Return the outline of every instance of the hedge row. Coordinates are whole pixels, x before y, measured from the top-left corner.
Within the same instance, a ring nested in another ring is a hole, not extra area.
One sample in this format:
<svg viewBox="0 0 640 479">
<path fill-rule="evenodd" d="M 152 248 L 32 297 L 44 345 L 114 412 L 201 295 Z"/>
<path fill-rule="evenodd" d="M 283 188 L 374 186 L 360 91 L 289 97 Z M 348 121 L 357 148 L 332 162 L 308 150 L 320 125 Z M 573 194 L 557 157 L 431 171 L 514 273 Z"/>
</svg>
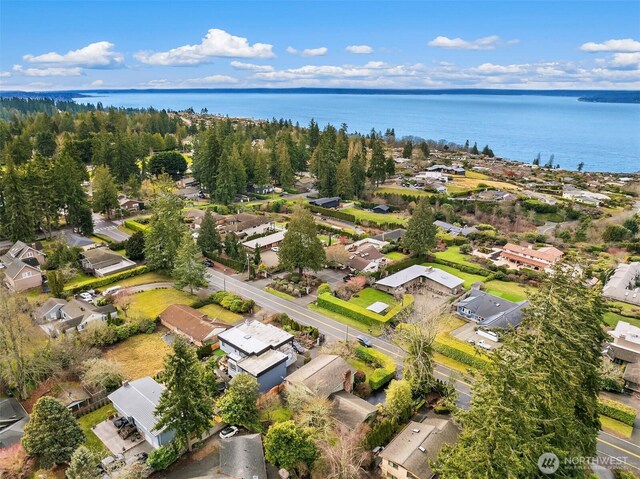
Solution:
<svg viewBox="0 0 640 479">
<path fill-rule="evenodd" d="M 380 325 L 391 321 L 403 309 L 403 305 L 399 304 L 390 309 L 387 314 L 383 316 L 368 310 L 361 306 L 353 304 L 333 296 L 331 293 L 326 292 L 318 296 L 317 301 L 318 306 L 328 310 L 342 315 L 360 322 L 368 326 Z M 408 294 L 405 297 L 405 308 L 411 307 L 413 303 L 413 296 Z"/>
<path fill-rule="evenodd" d="M 436 340 L 433 345 L 435 351 L 445 356 L 477 369 L 481 370 L 486 367 L 487 361 L 478 356 L 473 355 L 449 345 L 440 342 Z"/>
<path fill-rule="evenodd" d="M 375 196 L 382 198 L 386 200 L 395 200 L 399 198 L 408 203 L 419 200 L 425 196 L 418 193 L 413 194 L 409 192 L 401 194 L 397 193 L 381 192 L 375 192 Z"/>
<path fill-rule="evenodd" d="M 598 406 L 599 413 L 603 415 L 619 421 L 631 426 L 634 425 L 637 413 L 635 409 L 625 404 L 609 399 L 599 399 Z"/>
<path fill-rule="evenodd" d="M 389 275 L 393 274 L 399 271 L 407 268 L 411 266 L 425 262 L 425 258 L 419 256 L 417 257 L 411 257 L 403 259 L 385 267 L 385 272 Z M 378 272 L 373 275 L 379 280 L 381 276 L 381 272 Z"/>
<path fill-rule="evenodd" d="M 208 258 L 231 268 L 239 272 L 244 271 L 246 265 L 244 263 L 234 260 L 230 258 L 226 258 L 207 252 L 203 252 L 203 255 Z"/>
<path fill-rule="evenodd" d="M 98 238 L 108 244 L 110 244 L 114 241 L 111 238 L 105 235 L 99 233 L 95 233 L 94 231 L 93 236 L 94 236 Z"/>
<path fill-rule="evenodd" d="M 325 208 L 313 205 L 309 205 L 310 210 L 315 213 L 319 213 L 325 216 L 334 217 L 334 218 L 350 222 L 355 224 L 357 218 L 353 214 L 345 213 L 341 211 Z"/>
<path fill-rule="evenodd" d="M 77 294 L 83 291 L 90 289 L 100 288 L 121 280 L 137 276 L 147 272 L 147 266 L 143 265 L 126 271 L 99 278 L 92 278 L 82 282 L 74 284 L 75 285 L 65 287 L 64 290 L 69 292 L 72 294 Z"/>
<path fill-rule="evenodd" d="M 356 357 L 376 367 L 375 369 L 368 379 L 369 384 L 373 390 L 377 390 L 392 380 L 395 376 L 397 368 L 395 361 L 389 356 L 376 350 L 359 346 L 354 351 Z"/>
<path fill-rule="evenodd" d="M 129 229 L 133 231 L 138 231 L 145 232 L 148 228 L 148 226 L 133 220 L 125 220 L 124 222 L 124 226 Z"/>
<path fill-rule="evenodd" d="M 433 257 L 430 262 L 452 267 L 462 272 L 484 276 L 488 276 L 492 273 L 488 269 L 478 266 L 473 266 L 462 264 L 447 260 L 442 259 L 437 257 Z"/>
</svg>

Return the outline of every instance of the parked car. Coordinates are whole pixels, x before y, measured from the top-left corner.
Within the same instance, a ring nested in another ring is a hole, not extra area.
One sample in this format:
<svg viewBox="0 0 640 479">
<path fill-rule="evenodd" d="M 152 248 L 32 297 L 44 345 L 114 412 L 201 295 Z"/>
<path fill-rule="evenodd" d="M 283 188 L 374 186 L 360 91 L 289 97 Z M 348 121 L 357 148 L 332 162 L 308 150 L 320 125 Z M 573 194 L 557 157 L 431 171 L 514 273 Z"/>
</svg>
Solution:
<svg viewBox="0 0 640 479">
<path fill-rule="evenodd" d="M 270 249 L 275 252 L 279 252 L 280 248 L 277 246 L 275 246 Z"/>
<path fill-rule="evenodd" d="M 373 343 L 367 338 L 363 336 L 360 335 L 356 337 L 356 339 L 361 345 L 366 347 L 369 348 L 373 347 Z"/>
<path fill-rule="evenodd" d="M 214 266 L 214 262 L 211 260 L 207 258 L 203 260 L 203 264 L 208 267 L 212 267 Z"/>
<path fill-rule="evenodd" d="M 477 344 L 476 343 L 476 341 L 474 339 L 470 338 L 466 340 L 468 341 L 467 342 L 473 345 Z"/>
<path fill-rule="evenodd" d="M 305 348 L 297 341 L 293 341 L 292 345 L 294 350 L 299 354 L 303 354 L 306 352 L 306 348 Z"/>
<path fill-rule="evenodd" d="M 229 438 L 234 436 L 238 433 L 239 429 L 235 426 L 228 426 L 226 427 L 220 431 L 219 436 L 222 440 L 223 439 Z"/>
<path fill-rule="evenodd" d="M 93 300 L 93 296 L 89 293 L 87 292 L 83 292 L 78 295 L 80 299 L 89 302 Z"/>
<path fill-rule="evenodd" d="M 484 341 L 485 340 L 481 340 L 477 342 L 477 346 L 478 346 L 488 351 L 492 349 L 492 346 Z"/>
<path fill-rule="evenodd" d="M 381 452 L 385 449 L 384 446 L 377 446 L 372 450 L 373 454 L 377 454 Z"/>
<path fill-rule="evenodd" d="M 108 288 L 102 293 L 104 297 L 118 293 L 122 288 L 121 286 L 115 286 Z"/>
</svg>

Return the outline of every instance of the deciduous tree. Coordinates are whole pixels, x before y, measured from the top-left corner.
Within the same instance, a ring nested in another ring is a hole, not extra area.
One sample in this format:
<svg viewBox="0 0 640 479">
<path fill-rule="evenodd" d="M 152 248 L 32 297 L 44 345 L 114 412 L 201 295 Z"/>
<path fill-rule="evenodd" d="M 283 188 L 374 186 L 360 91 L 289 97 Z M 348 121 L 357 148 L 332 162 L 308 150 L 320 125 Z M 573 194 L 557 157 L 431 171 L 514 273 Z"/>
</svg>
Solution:
<svg viewBox="0 0 640 479">
<path fill-rule="evenodd" d="M 308 466 L 314 463 L 317 453 L 315 446 L 304 429 L 300 428 L 294 421 L 285 421 L 274 425 L 270 427 L 264 439 L 265 457 L 270 463 L 288 470 L 292 470 L 302 463 Z"/>
<path fill-rule="evenodd" d="M 241 425 L 251 430 L 257 428 L 258 424 L 258 409 L 256 404 L 259 394 L 259 387 L 255 378 L 245 373 L 239 373 L 231 381 L 228 388 L 222 397 L 218 399 L 217 406 L 220 410 L 220 414 L 225 423 Z"/>
</svg>

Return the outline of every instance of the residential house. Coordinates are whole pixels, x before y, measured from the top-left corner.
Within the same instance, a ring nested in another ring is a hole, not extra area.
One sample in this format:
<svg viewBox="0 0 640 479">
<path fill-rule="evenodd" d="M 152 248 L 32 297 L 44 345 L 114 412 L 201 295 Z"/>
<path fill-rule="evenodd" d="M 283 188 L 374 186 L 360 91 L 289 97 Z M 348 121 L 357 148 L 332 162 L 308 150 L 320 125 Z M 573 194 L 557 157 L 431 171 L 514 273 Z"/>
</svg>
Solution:
<svg viewBox="0 0 640 479">
<path fill-rule="evenodd" d="M 616 325 L 615 329 L 608 333 L 613 339 L 608 348 L 608 354 L 615 362 L 622 363 L 633 363 L 640 362 L 640 328 L 632 325 L 624 321 L 619 321 Z"/>
<path fill-rule="evenodd" d="M 439 172 L 446 173 L 454 175 L 465 175 L 465 169 L 461 167 L 452 166 L 448 166 L 440 164 L 437 164 L 430 167 L 426 168 L 426 171 L 431 172 Z"/>
<path fill-rule="evenodd" d="M 511 243 L 507 243 L 503 248 L 500 256 L 508 262 L 517 267 L 524 267 L 536 270 L 548 270 L 554 264 L 561 259 L 563 255 L 562 251 L 552 246 L 548 246 L 538 249 L 534 249 L 533 245 L 522 246 Z"/>
<path fill-rule="evenodd" d="M 4 265 L 5 269 L 4 284 L 12 291 L 19 292 L 38 287 L 42 285 L 42 275 L 40 267 L 46 260 L 46 256 L 42 253 L 40 244 L 36 243 L 29 245 L 19 240 L 13 244 L 6 254 L 0 257 L 0 262 Z"/>
<path fill-rule="evenodd" d="M 58 381 L 52 389 L 53 396 L 68 409 L 73 412 L 74 412 L 90 404 L 92 396 L 79 382 Z"/>
<path fill-rule="evenodd" d="M 173 430 L 163 429 L 159 431 L 155 429 L 158 419 L 154 413 L 165 387 L 150 377 L 145 377 L 132 381 L 124 381 L 123 386 L 107 396 L 116 410 L 131 423 L 136 427 L 147 443 L 156 449 L 162 446 L 169 444 L 176 434 Z"/>
<path fill-rule="evenodd" d="M 247 434 L 249 435 L 235 436 L 220 441 L 220 472 L 231 478 L 238 479 L 267 479 L 267 475 L 266 466 L 261 436 L 260 434 Z"/>
<path fill-rule="evenodd" d="M 386 242 L 399 242 L 407 230 L 400 228 L 388 231 L 387 231 L 373 237 L 371 238 L 378 240 Z"/>
<path fill-rule="evenodd" d="M 637 305 L 640 305 L 640 262 L 634 262 L 626 264 L 619 264 L 614 273 L 607 281 L 603 289 L 603 296 L 615 300 Z"/>
<path fill-rule="evenodd" d="M 473 226 L 469 227 L 465 225 L 461 227 L 443 221 L 435 220 L 433 224 L 438 227 L 443 229 L 450 235 L 455 237 L 459 235 L 465 236 L 465 237 L 472 233 L 478 232 L 477 228 Z"/>
<path fill-rule="evenodd" d="M 374 247 L 375 249 L 379 250 L 390 244 L 388 241 L 381 240 L 376 238 L 364 238 L 353 243 L 347 246 L 348 251 L 354 251 L 361 248 L 368 246 Z"/>
<path fill-rule="evenodd" d="M 104 247 L 101 247 L 86 251 L 81 253 L 81 264 L 84 271 L 97 277 L 102 277 L 128 270 L 136 267 L 136 263 Z"/>
<path fill-rule="evenodd" d="M 250 193 L 254 193 L 258 195 L 268 195 L 274 193 L 275 189 L 273 185 L 272 184 L 260 185 L 254 184 L 249 188 L 248 192 Z"/>
<path fill-rule="evenodd" d="M 623 378 L 625 382 L 624 387 L 627 389 L 636 393 L 640 393 L 640 361 L 636 362 L 627 364 L 624 371 Z"/>
<path fill-rule="evenodd" d="M 375 287 L 381 290 L 392 294 L 401 289 L 409 289 L 424 288 L 428 290 L 439 294 L 456 295 L 463 291 L 463 280 L 445 271 L 433 267 L 418 265 L 413 265 L 379 280 L 375 283 Z"/>
<path fill-rule="evenodd" d="M 134 212 L 142 210 L 144 207 L 144 203 L 139 200 L 129 198 L 125 196 L 121 196 L 118 198 L 119 208 L 130 212 Z"/>
<path fill-rule="evenodd" d="M 190 176 L 185 176 L 176 182 L 176 185 L 180 188 L 187 188 L 198 187 L 200 184 L 200 182 L 194 178 Z"/>
<path fill-rule="evenodd" d="M 264 216 L 245 213 L 239 213 L 239 214 L 231 216 L 225 218 L 225 223 L 222 227 L 223 232 L 228 233 L 232 232 L 241 238 L 261 234 L 274 229 L 275 225 L 268 217 Z"/>
<path fill-rule="evenodd" d="M 61 309 L 67 302 L 65 299 L 55 298 L 51 298 L 47 300 L 33 312 L 33 316 L 34 320 L 39 323 L 59 320 L 62 316 Z"/>
<path fill-rule="evenodd" d="M 582 190 L 570 185 L 563 185 L 562 197 L 566 199 L 570 199 L 575 201 L 593 206 L 600 206 L 605 201 L 609 201 L 611 198 L 607 195 L 600 193 L 591 192 L 586 190 Z"/>
<path fill-rule="evenodd" d="M 326 198 L 321 198 L 309 201 L 309 204 L 312 205 L 324 208 L 336 208 L 340 205 L 340 201 L 341 201 L 340 197 L 324 197 Z"/>
<path fill-rule="evenodd" d="M 266 250 L 279 245 L 284 239 L 285 234 L 287 230 L 282 230 L 274 233 L 247 241 L 242 244 L 249 253 L 254 253 L 256 249 L 262 250 Z"/>
<path fill-rule="evenodd" d="M 228 372 L 229 376 L 233 377 L 240 373 L 248 373 L 258 381 L 262 393 L 280 384 L 286 375 L 287 367 L 296 361 L 297 355 L 293 347 L 293 335 L 272 325 L 262 323 L 256 320 L 247 320 L 219 334 L 220 349 L 226 353 Z"/>
<path fill-rule="evenodd" d="M 352 394 L 353 382 L 355 371 L 343 358 L 337 355 L 321 354 L 285 378 L 285 387 L 303 387 L 321 397 L 327 398 L 332 401 L 332 417 L 345 426 L 354 429 L 359 425 L 370 421 L 375 417 L 377 410 L 376 406 Z"/>
<path fill-rule="evenodd" d="M 89 238 L 70 231 L 65 231 L 58 236 L 71 248 L 78 248 L 84 251 L 91 249 L 97 246 L 96 242 L 95 242 Z"/>
<path fill-rule="evenodd" d="M 378 205 L 373 208 L 372 207 L 372 212 L 380 214 L 385 214 L 390 212 L 390 207 L 387 205 Z"/>
<path fill-rule="evenodd" d="M 29 417 L 26 411 L 20 403 L 14 398 L 0 398 L 0 450 L 20 443 L 22 437 L 24 432 L 24 428 L 28 421 Z"/>
<path fill-rule="evenodd" d="M 518 327 L 522 320 L 522 310 L 528 305 L 528 301 L 513 302 L 487 293 L 478 289 L 472 289 L 468 295 L 456 303 L 456 310 L 459 315 L 475 322 L 483 329 L 493 330 L 494 329 L 504 329 L 512 327 Z"/>
<path fill-rule="evenodd" d="M 199 229 L 201 225 L 206 212 L 203 210 L 193 208 L 185 211 L 184 215 L 186 222 L 190 223 L 192 229 Z M 217 225 L 224 225 L 225 217 L 215 212 L 211 211 L 212 218 Z"/>
<path fill-rule="evenodd" d="M 482 201 L 497 201 L 495 202 L 512 201 L 518 198 L 517 196 L 511 193 L 500 190 L 485 190 L 476 194 L 477 198 Z"/>
<path fill-rule="evenodd" d="M 159 316 L 160 323 L 173 333 L 178 334 L 184 337 L 192 343 L 199 347 L 206 344 L 212 345 L 218 342 L 218 335 L 229 328 L 230 326 L 223 322 L 213 320 L 206 315 L 189 306 L 180 304 L 169 305 Z"/>
<path fill-rule="evenodd" d="M 386 447 L 379 455 L 382 461 L 380 465 L 381 477 L 391 479 L 431 479 L 436 475 L 431 468 L 431 462 L 436 460 L 439 453 L 443 446 L 455 442 L 459 430 L 455 424 L 450 420 L 438 418 L 428 418 L 421 422 L 410 421 L 403 429 Z"/>
<path fill-rule="evenodd" d="M 199 186 L 191 186 L 193 187 L 179 188 L 175 191 L 176 195 L 184 199 L 197 201 L 202 195 L 201 191 Z"/>
<path fill-rule="evenodd" d="M 50 319 L 43 329 L 49 334 L 53 336 L 58 334 L 76 330 L 81 331 L 86 328 L 88 324 L 94 321 L 100 321 L 104 322 L 111 317 L 115 319 L 118 315 L 117 309 L 111 304 L 100 306 L 78 299 L 72 299 L 62 306 L 59 311 L 59 319 Z"/>
<path fill-rule="evenodd" d="M 351 270 L 366 273 L 371 273 L 376 272 L 389 261 L 374 245 L 365 245 L 357 248 L 348 248 L 349 255 L 343 264 L 351 269 Z"/>
<path fill-rule="evenodd" d="M 436 182 L 445 183 L 448 181 L 448 177 L 442 173 L 437 171 L 426 171 L 418 174 L 414 176 L 415 182 L 420 185 L 424 185 L 428 183 Z"/>
</svg>

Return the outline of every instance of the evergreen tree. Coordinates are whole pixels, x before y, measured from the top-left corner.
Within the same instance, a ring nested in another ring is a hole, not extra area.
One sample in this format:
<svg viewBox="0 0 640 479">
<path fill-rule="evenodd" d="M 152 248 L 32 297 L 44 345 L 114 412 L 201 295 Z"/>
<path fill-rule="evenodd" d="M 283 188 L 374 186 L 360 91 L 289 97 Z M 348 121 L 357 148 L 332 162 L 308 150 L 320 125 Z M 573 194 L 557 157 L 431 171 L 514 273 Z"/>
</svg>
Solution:
<svg viewBox="0 0 640 479">
<path fill-rule="evenodd" d="M 85 446 L 81 444 L 73 453 L 71 457 L 69 466 L 66 471 L 66 479 L 92 479 L 97 478 L 97 470 L 98 458 Z"/>
<path fill-rule="evenodd" d="M 412 391 L 410 383 L 405 380 L 392 380 L 388 386 L 384 409 L 386 414 L 396 421 L 401 422 L 407 419 L 411 413 L 412 401 Z"/>
<path fill-rule="evenodd" d="M 241 261 L 243 257 L 242 253 L 244 250 L 241 245 L 236 234 L 234 232 L 230 232 L 225 235 L 224 242 L 224 250 L 227 256 L 237 261 Z"/>
<path fill-rule="evenodd" d="M 320 133 L 318 125 L 313 118 L 311 120 L 308 129 L 308 133 L 309 145 L 312 151 L 318 146 L 320 139 Z"/>
<path fill-rule="evenodd" d="M 236 187 L 234 180 L 234 173 L 232 169 L 228 154 L 225 151 L 220 158 L 219 166 L 214 195 L 216 200 L 221 203 L 227 205 L 231 203 L 235 197 Z"/>
<path fill-rule="evenodd" d="M 258 187 L 263 187 L 269 185 L 270 183 L 269 165 L 267 156 L 264 153 L 260 152 L 257 157 L 255 168 L 254 177 L 254 184 Z"/>
<path fill-rule="evenodd" d="M 201 252 L 189 233 L 188 232 L 183 235 L 181 244 L 177 251 L 172 277 L 175 279 L 175 284 L 177 288 L 181 289 L 188 286 L 192 295 L 194 287 L 201 287 L 206 285 L 205 276 L 205 267 L 201 261 Z"/>
<path fill-rule="evenodd" d="M 60 195 L 56 188 L 52 188 L 53 162 L 39 154 L 35 154 L 32 162 L 27 163 L 27 170 L 26 174 L 29 181 L 31 200 L 31 208 L 33 212 L 35 227 L 43 230 L 47 238 L 51 238 L 52 229 L 59 224 L 58 218 L 59 214 L 58 210 L 60 205 Z"/>
<path fill-rule="evenodd" d="M 54 297 L 59 298 L 63 292 L 64 288 L 64 278 L 62 272 L 59 270 L 51 270 L 46 272 L 47 279 L 49 288 L 51 293 Z"/>
<path fill-rule="evenodd" d="M 434 214 L 427 198 L 422 198 L 418 203 L 412 214 L 408 224 L 407 231 L 402 239 L 402 245 L 412 253 L 416 255 L 427 255 L 436 245 L 436 226 L 433 225 L 434 219 Z"/>
<path fill-rule="evenodd" d="M 475 384 L 470 410 L 459 413 L 463 429 L 456 444 L 444 448 L 440 455 L 438 471 L 443 479 L 477 477 L 540 478 L 537 462 L 542 453 L 554 452 L 559 459 L 559 470 L 555 473 L 556 477 L 586 478 L 585 468 L 577 468 L 569 459 L 579 457 L 593 457 L 596 453 L 596 440 L 599 430 L 598 406 L 600 354 L 605 335 L 601 326 L 604 312 L 604 304 L 600 290 L 585 287 L 587 279 L 581 271 L 566 264 L 558 265 L 538 291 L 531 296 L 529 306 L 523 311 L 524 319 L 520 327 L 506 335 L 502 347 L 494 351 L 485 371 Z"/>
<path fill-rule="evenodd" d="M 376 187 L 385 181 L 387 174 L 387 166 L 382 139 L 375 136 L 372 131 L 371 147 L 372 151 L 368 174 L 371 179 L 371 181 Z"/>
<path fill-rule="evenodd" d="M 40 132 L 36 134 L 35 141 L 35 148 L 38 153 L 45 157 L 53 157 L 57 146 L 55 133 L 48 131 L 46 132 Z"/>
<path fill-rule="evenodd" d="M 353 192 L 356 197 L 360 199 L 364 192 L 366 184 L 366 171 L 365 160 L 360 154 L 356 154 L 351 161 L 351 176 L 353 188 Z"/>
<path fill-rule="evenodd" d="M 195 178 L 199 180 L 206 190 L 212 194 L 216 191 L 216 180 L 219 169 L 218 167 L 222 153 L 222 146 L 218 138 L 217 132 L 213 127 L 197 135 L 194 141 L 194 149 L 192 169 Z"/>
<path fill-rule="evenodd" d="M 48 468 L 55 464 L 61 464 L 69 461 L 73 452 L 85 439 L 84 434 L 70 411 L 54 398 L 43 395 L 34 405 L 29 421 L 25 427 L 22 444 L 29 455 L 38 457 L 42 466 Z"/>
<path fill-rule="evenodd" d="M 228 388 L 222 397 L 218 399 L 217 406 L 220 410 L 220 415 L 225 422 L 229 424 L 237 424 L 245 427 L 251 430 L 259 427 L 257 401 L 259 394 L 259 387 L 256 379 L 246 373 L 239 373 L 231 381 Z"/>
<path fill-rule="evenodd" d="M 296 205 L 283 240 L 278 253 L 280 263 L 285 270 L 291 271 L 298 270 L 301 276 L 305 268 L 316 270 L 322 268 L 326 261 L 324 249 L 318 236 L 314 219 L 310 211 L 301 205 Z"/>
<path fill-rule="evenodd" d="M 11 241 L 31 241 L 34 237 L 34 222 L 33 213 L 31 207 L 32 202 L 29 193 L 24 176 L 13 163 L 8 157 L 6 172 L 2 181 L 3 210 L 4 216 L 3 220 L 5 233 Z"/>
<path fill-rule="evenodd" d="M 419 145 L 419 148 L 423 155 L 425 159 L 428 159 L 430 155 L 430 152 L 428 144 L 426 141 L 421 141 Z"/>
<path fill-rule="evenodd" d="M 207 210 L 203 218 L 200 228 L 197 243 L 203 252 L 208 253 L 212 253 L 217 252 L 218 255 L 222 249 L 222 245 L 219 233 L 216 227 L 216 224 L 211 211 Z"/>
<path fill-rule="evenodd" d="M 233 180 L 235 188 L 235 193 L 240 194 L 246 192 L 247 188 L 247 175 L 245 165 L 242 159 L 236 144 L 234 144 L 232 148 L 231 153 L 229 160 L 231 169 L 233 173 Z"/>
<path fill-rule="evenodd" d="M 410 140 L 405 143 L 405 144 L 403 148 L 402 155 L 404 158 L 411 159 L 413 151 L 413 144 L 411 140 Z"/>
<path fill-rule="evenodd" d="M 128 239 L 125 244 L 125 248 L 126 256 L 130 259 L 136 261 L 143 260 L 145 256 L 145 234 L 141 231 L 136 231 Z"/>
<path fill-rule="evenodd" d="M 321 136 L 320 141 L 316 149 L 312 158 L 312 172 L 316 177 L 316 183 L 320 195 L 329 197 L 335 195 L 336 185 L 336 173 L 338 161 L 335 149 L 337 132 L 333 126 L 327 125 Z"/>
<path fill-rule="evenodd" d="M 156 198 L 152 204 L 152 213 L 145 239 L 145 255 L 147 267 L 151 270 L 158 270 L 168 272 L 173 270 L 175 258 L 185 229 L 182 214 L 182 201 L 174 195 L 163 195 Z"/>
<path fill-rule="evenodd" d="M 261 261 L 261 257 L 260 248 L 256 246 L 253 259 L 253 262 L 256 267 L 260 265 Z"/>
<path fill-rule="evenodd" d="M 577 170 L 578 172 L 582 172 L 582 171 L 584 167 L 584 162 L 580 162 L 577 166 Z"/>
<path fill-rule="evenodd" d="M 165 358 L 163 378 L 166 388 L 163 392 L 154 413 L 158 419 L 154 429 L 159 431 L 165 428 L 175 431 L 178 445 L 190 447 L 190 440 L 200 436 L 211 427 L 213 419 L 213 403 L 208 395 L 202 379 L 201 368 L 195 351 L 186 341 L 183 337 L 178 335 L 174 340 L 172 353 Z"/>
<path fill-rule="evenodd" d="M 474 144 L 471 150 L 471 153 L 475 155 L 479 154 L 479 151 L 477 146 L 477 142 L 474 142 Z"/>
<path fill-rule="evenodd" d="M 294 178 L 294 174 L 289 153 L 289 149 L 285 141 L 279 142 L 277 156 L 278 156 L 277 169 L 278 179 L 280 186 L 284 189 L 288 189 L 293 186 Z"/>
<path fill-rule="evenodd" d="M 70 156 L 68 152 L 62 152 L 53 166 L 53 185 L 60 194 L 59 203 L 59 207 L 64 210 L 67 224 L 71 226 L 82 234 L 88 236 L 92 235 L 93 229 L 93 224 L 92 215 L 87 196 L 82 185 L 83 180 L 86 175 L 86 170 L 84 166 L 78 163 Z"/>
<path fill-rule="evenodd" d="M 115 180 L 107 166 L 98 166 L 94 171 L 92 184 L 93 188 L 93 192 L 92 201 L 94 210 L 98 212 L 102 212 L 106 214 L 108 218 L 111 217 L 113 210 L 118 207 L 118 195 Z"/>
<path fill-rule="evenodd" d="M 353 184 L 351 172 L 351 163 L 346 157 L 339 162 L 337 169 L 337 193 L 341 198 L 345 199 L 349 199 L 353 197 Z"/>
</svg>

